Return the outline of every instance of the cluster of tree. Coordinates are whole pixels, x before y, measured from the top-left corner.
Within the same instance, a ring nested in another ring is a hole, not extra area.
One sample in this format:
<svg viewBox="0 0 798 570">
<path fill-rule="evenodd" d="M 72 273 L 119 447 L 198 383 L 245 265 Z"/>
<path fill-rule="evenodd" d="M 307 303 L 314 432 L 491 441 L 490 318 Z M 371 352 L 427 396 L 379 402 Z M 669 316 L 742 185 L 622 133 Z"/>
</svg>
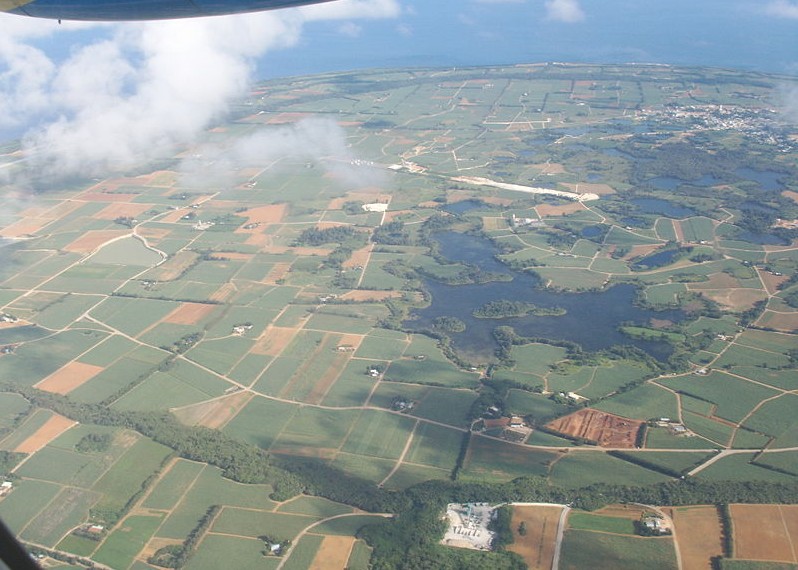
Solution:
<svg viewBox="0 0 798 570">
<path fill-rule="evenodd" d="M 465 323 L 461 320 L 452 316 L 442 316 L 434 318 L 433 325 L 434 328 L 444 332 L 450 332 L 457 333 L 465 331 L 466 327 Z"/>
<path fill-rule="evenodd" d="M 0 450 L 0 474 L 8 474 L 27 454 L 18 452 Z"/>
<path fill-rule="evenodd" d="M 172 568 L 179 569 L 186 565 L 194 551 L 199 541 L 211 525 L 216 516 L 221 509 L 220 505 L 211 505 L 199 522 L 180 545 L 168 545 L 159 549 L 151 556 L 147 559 L 148 563 L 167 568 Z"/>
<path fill-rule="evenodd" d="M 566 310 L 560 307 L 539 307 L 533 303 L 504 299 L 490 301 L 475 309 L 472 313 L 474 317 L 489 319 L 487 318 L 497 319 L 511 317 L 519 317 L 531 314 L 537 316 L 561 316 L 566 314 Z"/>
<path fill-rule="evenodd" d="M 343 243 L 355 237 L 359 233 L 352 226 L 344 225 L 340 225 L 322 229 L 314 227 L 305 229 L 298 237 L 295 243 L 302 246 L 310 246 L 314 247 L 330 243 Z"/>
<path fill-rule="evenodd" d="M 375 228 L 371 240 L 376 243 L 386 245 L 409 245 L 411 242 L 410 235 L 404 227 L 404 223 L 400 221 L 394 221 L 382 225 Z"/>
<path fill-rule="evenodd" d="M 161 346 L 161 348 L 170 352 L 177 354 L 183 354 L 199 342 L 203 338 L 203 333 L 199 332 L 184 335 L 170 345 Z"/>
<path fill-rule="evenodd" d="M 110 433 L 89 433 L 81 438 L 81 439 L 75 446 L 76 450 L 82 453 L 100 453 L 105 452 L 109 448 L 113 438 Z"/>
<path fill-rule="evenodd" d="M 503 505 L 495 510 L 493 519 L 489 522 L 488 529 L 494 533 L 493 545 L 497 550 L 502 550 L 507 546 L 513 543 L 514 540 L 511 526 L 512 512 L 512 507 L 508 505 Z"/>
</svg>

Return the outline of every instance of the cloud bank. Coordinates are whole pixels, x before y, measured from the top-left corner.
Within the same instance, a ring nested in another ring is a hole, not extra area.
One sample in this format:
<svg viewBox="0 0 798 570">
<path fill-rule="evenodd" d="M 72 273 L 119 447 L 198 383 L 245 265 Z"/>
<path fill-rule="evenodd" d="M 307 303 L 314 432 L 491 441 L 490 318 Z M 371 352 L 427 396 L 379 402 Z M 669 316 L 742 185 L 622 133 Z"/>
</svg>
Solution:
<svg viewBox="0 0 798 570">
<path fill-rule="evenodd" d="M 256 58 L 273 50 L 289 48 L 300 40 L 304 24 L 319 21 L 341 21 L 344 32 L 358 29 L 353 20 L 396 17 L 401 13 L 397 0 L 346 0 L 321 5 L 237 16 L 111 25 L 65 24 L 8 16 L 0 18 L 0 83 L 0 127 L 19 127 L 39 121 L 44 114 L 52 119 L 27 133 L 23 141 L 31 163 L 40 171 L 63 175 L 100 175 L 125 169 L 148 159 L 167 156 L 179 145 L 191 142 L 204 128 L 227 113 L 230 103 L 247 92 Z M 84 31 L 92 27 L 91 40 L 74 46 L 62 62 L 38 45 L 54 33 L 68 35 Z"/>
<path fill-rule="evenodd" d="M 546 0 L 545 5 L 547 19 L 565 23 L 575 23 L 585 20 L 585 14 L 577 0 Z"/>
</svg>

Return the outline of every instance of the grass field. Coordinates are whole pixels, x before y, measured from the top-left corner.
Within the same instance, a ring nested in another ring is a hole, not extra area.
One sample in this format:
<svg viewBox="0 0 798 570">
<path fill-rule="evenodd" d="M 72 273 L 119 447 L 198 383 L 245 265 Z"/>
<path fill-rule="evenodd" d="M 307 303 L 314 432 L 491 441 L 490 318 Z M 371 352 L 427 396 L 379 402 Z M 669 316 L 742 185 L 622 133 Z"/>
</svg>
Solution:
<svg viewBox="0 0 798 570">
<path fill-rule="evenodd" d="M 244 568 L 257 567 L 266 570 L 274 570 L 280 562 L 279 557 L 267 558 L 262 555 L 264 548 L 263 542 L 255 539 L 231 536 L 208 534 L 202 541 L 193 555 L 187 568 L 191 570 L 216 570 L 227 567 L 238 568 Z"/>
<path fill-rule="evenodd" d="M 92 558 L 97 561 L 113 568 L 127 568 L 133 561 L 136 556 L 151 538 L 162 521 L 162 516 L 130 516 L 123 521 L 104 541 Z"/>
<path fill-rule="evenodd" d="M 568 530 L 565 534 L 562 547 L 561 570 L 580 570 L 587 567 L 596 570 L 638 570 L 642 568 L 655 568 L 665 570 L 675 570 L 677 566 L 675 553 L 672 540 L 668 538 L 641 538 L 579 530 Z"/>
<path fill-rule="evenodd" d="M 414 430 L 415 424 L 413 418 L 371 410 L 364 410 L 353 426 L 350 434 L 342 448 L 342 451 L 358 455 L 364 455 L 392 459 L 398 458 L 401 454 L 409 437 Z"/>
<path fill-rule="evenodd" d="M 601 515 L 578 511 L 569 512 L 567 523 L 569 529 L 580 530 L 605 532 L 614 534 L 631 535 L 635 535 L 634 521 L 628 518 L 625 518 Z"/>
<path fill-rule="evenodd" d="M 616 484 L 636 485 L 657 483 L 668 479 L 668 477 L 653 471 L 629 463 L 600 452 L 581 452 L 577 453 L 570 453 L 559 460 L 551 467 L 550 480 L 555 485 L 572 488 L 586 486 L 598 480 L 612 481 Z"/>
<path fill-rule="evenodd" d="M 256 538 L 263 535 L 269 536 L 280 541 L 293 539 L 303 529 L 317 520 L 319 518 L 302 515 L 278 513 L 231 507 L 224 507 L 216 518 L 211 528 L 211 532 Z"/>
<path fill-rule="evenodd" d="M 204 465 L 181 459 L 177 459 L 161 478 L 156 485 L 150 491 L 142 505 L 146 508 L 168 510 L 174 508 L 181 496 L 193 483 L 203 469 Z"/>
<path fill-rule="evenodd" d="M 459 478 L 468 481 L 474 480 L 481 481 L 504 481 L 526 475 L 533 475 L 546 476 L 549 470 L 549 466 L 558 455 L 554 453 L 529 449 L 521 446 L 473 435 Z"/>
<path fill-rule="evenodd" d="M 443 469 L 450 470 L 454 468 L 465 434 L 460 431 L 443 427 L 433 424 L 421 422 L 415 430 L 412 443 L 405 458 L 407 462 L 427 465 Z"/>
</svg>

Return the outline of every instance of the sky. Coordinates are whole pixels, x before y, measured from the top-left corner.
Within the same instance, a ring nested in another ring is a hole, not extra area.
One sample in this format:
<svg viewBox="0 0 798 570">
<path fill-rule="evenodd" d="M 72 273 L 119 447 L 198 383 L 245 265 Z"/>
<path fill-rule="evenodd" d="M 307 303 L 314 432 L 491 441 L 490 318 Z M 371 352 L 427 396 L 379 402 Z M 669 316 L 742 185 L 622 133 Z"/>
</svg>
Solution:
<svg viewBox="0 0 798 570">
<path fill-rule="evenodd" d="M 168 156 L 180 145 L 191 142 L 210 125 L 224 117 L 229 105 L 259 79 L 363 68 L 407 66 L 463 66 L 549 61 L 602 62 L 647 62 L 728 67 L 798 75 L 798 0 L 504 0 L 338 0 L 321 5 L 244 15 L 173 21 L 114 24 L 62 23 L 0 14 L 0 140 L 22 138 L 30 161 L 44 173 L 103 176 L 149 158 Z M 341 138 L 330 126 L 318 125 L 294 136 L 322 135 Z M 0 184 L 9 176 L 0 168 Z M 21 180 L 4 181 L 23 187 Z"/>
</svg>

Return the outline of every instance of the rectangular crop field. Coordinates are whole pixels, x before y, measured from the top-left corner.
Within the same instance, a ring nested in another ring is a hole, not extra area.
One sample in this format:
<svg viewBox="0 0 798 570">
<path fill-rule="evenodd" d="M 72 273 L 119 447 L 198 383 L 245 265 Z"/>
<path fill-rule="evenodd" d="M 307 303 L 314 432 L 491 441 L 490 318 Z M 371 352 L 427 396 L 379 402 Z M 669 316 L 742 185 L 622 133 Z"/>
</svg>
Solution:
<svg viewBox="0 0 798 570">
<path fill-rule="evenodd" d="M 523 557 L 524 561 L 531 570 L 550 570 L 552 566 L 557 533 L 562 507 L 558 506 L 532 506 L 512 505 L 512 513 L 511 528 L 513 532 L 513 544 L 509 545 L 507 549 Z M 522 523 L 526 529 L 524 535 L 519 534 L 518 529 Z"/>
<path fill-rule="evenodd" d="M 677 564 L 673 541 L 669 538 L 645 538 L 607 534 L 581 530 L 568 530 L 565 534 L 562 549 L 561 569 L 576 569 L 589 568 L 593 570 L 638 570 L 646 568 L 655 568 L 659 570 L 676 570 Z"/>
</svg>

